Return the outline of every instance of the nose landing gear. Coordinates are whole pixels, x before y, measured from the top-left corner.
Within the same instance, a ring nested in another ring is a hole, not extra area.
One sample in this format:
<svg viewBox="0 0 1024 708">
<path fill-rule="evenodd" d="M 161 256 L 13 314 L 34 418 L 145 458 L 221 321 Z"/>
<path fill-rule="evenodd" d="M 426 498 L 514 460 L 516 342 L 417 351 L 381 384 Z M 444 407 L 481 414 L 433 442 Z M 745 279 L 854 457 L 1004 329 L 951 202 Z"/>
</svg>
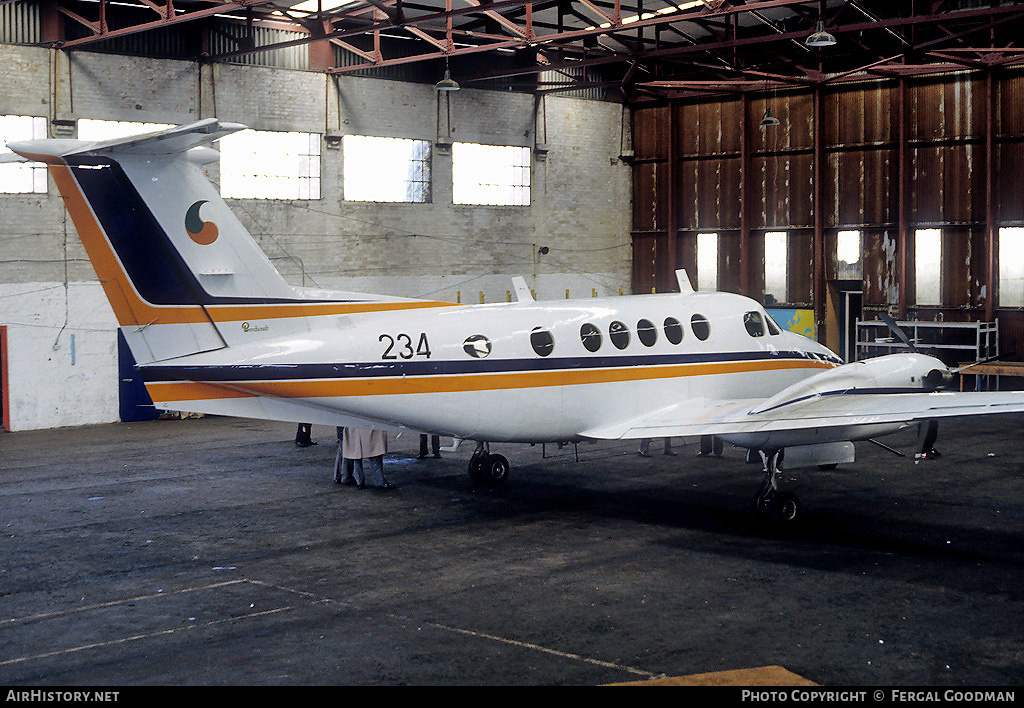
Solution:
<svg viewBox="0 0 1024 708">
<path fill-rule="evenodd" d="M 787 524 L 794 522 L 800 517 L 800 503 L 796 493 L 779 489 L 779 477 L 782 471 L 783 450 L 774 451 L 759 451 L 764 464 L 764 479 L 753 501 L 754 512 L 760 517 L 775 522 Z"/>
</svg>

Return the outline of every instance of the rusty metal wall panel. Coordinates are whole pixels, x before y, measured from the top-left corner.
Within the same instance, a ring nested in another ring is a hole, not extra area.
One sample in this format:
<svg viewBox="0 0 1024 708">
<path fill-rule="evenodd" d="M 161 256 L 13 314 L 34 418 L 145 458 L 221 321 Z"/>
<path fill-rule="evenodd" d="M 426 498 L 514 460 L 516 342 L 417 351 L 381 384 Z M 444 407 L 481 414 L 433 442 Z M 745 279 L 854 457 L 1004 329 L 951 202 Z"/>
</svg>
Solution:
<svg viewBox="0 0 1024 708">
<path fill-rule="evenodd" d="M 753 157 L 752 162 L 752 199 L 753 209 L 751 216 L 755 228 L 780 229 L 813 225 L 812 192 L 813 156 L 809 154 L 785 155 L 770 154 Z"/>
<path fill-rule="evenodd" d="M 637 160 L 658 159 L 668 159 L 669 129 L 669 108 L 664 106 L 632 111 L 632 133 L 635 156 Z"/>
<path fill-rule="evenodd" d="M 813 257 L 813 231 L 804 229 L 789 232 L 788 268 L 789 302 L 793 304 L 802 304 L 809 305 L 812 301 L 812 289 L 814 268 Z"/>
<path fill-rule="evenodd" d="M 870 83 L 853 85 L 826 92 L 824 97 L 823 126 L 825 144 L 831 146 L 866 146 L 891 144 L 896 138 L 896 121 L 898 96 L 895 85 L 891 83 Z"/>
<path fill-rule="evenodd" d="M 742 291 L 742 283 L 740 265 L 741 247 L 739 234 L 734 233 L 719 233 L 719 291 L 738 293 Z"/>
<path fill-rule="evenodd" d="M 720 102 L 685 104 L 679 106 L 677 139 L 680 156 L 711 156 L 738 152 L 740 148 L 739 126 L 742 118 L 742 101 L 738 99 L 727 99 Z"/>
<path fill-rule="evenodd" d="M 996 192 L 999 197 L 997 205 L 997 218 L 1000 223 L 1012 222 L 1017 223 L 1024 221 L 1024 200 L 1019 197 L 1021 187 L 1024 183 L 1024 143 L 1017 142 L 1003 144 L 999 146 L 996 158 Z"/>
<path fill-rule="evenodd" d="M 999 78 L 996 88 L 996 101 L 997 105 L 996 116 L 997 133 L 1001 136 L 1021 136 L 1024 132 L 1024 74 L 1016 73 Z"/>
<path fill-rule="evenodd" d="M 696 229 L 710 231 L 740 227 L 740 158 L 707 160 L 685 160 L 679 163 L 678 225 L 680 229 Z"/>
<path fill-rule="evenodd" d="M 911 220 L 917 224 L 958 223 L 984 220 L 984 146 L 975 144 L 922 146 L 911 151 Z"/>
<path fill-rule="evenodd" d="M 955 138 L 980 137 L 984 135 L 985 117 L 984 80 L 968 73 L 957 73 L 916 81 L 908 87 L 909 137 L 911 141 L 931 141 Z"/>
<path fill-rule="evenodd" d="M 663 190 L 661 182 L 665 181 L 663 176 L 666 171 L 666 166 L 662 163 L 636 163 L 633 168 L 633 231 L 653 231 L 665 227 L 665 213 L 664 203 L 661 197 Z"/>
<path fill-rule="evenodd" d="M 658 263 L 658 241 L 665 238 L 652 234 L 638 234 L 634 233 L 632 237 L 632 251 L 633 255 L 632 270 L 632 290 L 634 294 L 648 293 L 656 286 Z"/>
<path fill-rule="evenodd" d="M 867 230 L 864 234 L 863 259 L 864 267 L 863 285 L 864 291 L 863 302 L 865 307 L 886 307 L 898 301 L 900 288 L 898 262 L 898 237 L 895 229 L 883 229 L 881 230 Z"/>
<path fill-rule="evenodd" d="M 829 152 L 826 157 L 826 165 L 823 177 L 825 226 L 849 228 L 870 224 L 875 225 L 895 223 L 898 213 L 898 166 L 895 149 L 868 149 Z"/>
</svg>

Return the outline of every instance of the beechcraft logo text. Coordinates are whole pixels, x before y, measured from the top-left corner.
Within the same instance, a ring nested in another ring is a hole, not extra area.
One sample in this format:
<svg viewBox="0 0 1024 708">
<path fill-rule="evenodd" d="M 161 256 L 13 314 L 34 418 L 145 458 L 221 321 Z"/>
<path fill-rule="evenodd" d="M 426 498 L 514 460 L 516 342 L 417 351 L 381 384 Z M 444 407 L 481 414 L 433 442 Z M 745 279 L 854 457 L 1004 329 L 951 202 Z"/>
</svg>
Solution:
<svg viewBox="0 0 1024 708">
<path fill-rule="evenodd" d="M 196 243 L 202 245 L 209 245 L 215 242 L 219 235 L 219 230 L 215 223 L 208 221 L 203 221 L 199 213 L 202 206 L 207 203 L 204 199 L 192 204 L 187 211 L 185 217 L 185 224 L 186 230 L 190 238 Z"/>
</svg>

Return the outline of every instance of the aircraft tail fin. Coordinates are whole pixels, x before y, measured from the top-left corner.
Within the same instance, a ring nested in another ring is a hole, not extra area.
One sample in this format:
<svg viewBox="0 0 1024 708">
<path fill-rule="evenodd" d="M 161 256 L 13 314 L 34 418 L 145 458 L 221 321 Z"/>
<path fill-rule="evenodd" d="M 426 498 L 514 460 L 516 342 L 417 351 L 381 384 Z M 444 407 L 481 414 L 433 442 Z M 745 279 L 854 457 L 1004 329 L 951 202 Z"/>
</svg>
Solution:
<svg viewBox="0 0 1024 708">
<path fill-rule="evenodd" d="M 246 126 L 209 119 L 156 132 L 109 141 L 39 140 L 12 143 L 7 146 L 24 158 L 46 164 L 63 198 L 88 255 L 139 365 L 212 350 L 266 335 L 267 327 L 247 326 L 250 322 L 273 318 L 288 322 L 290 327 L 277 327 L 273 334 L 283 334 L 290 328 L 306 328 L 305 318 L 329 303 L 385 302 L 396 298 L 346 293 L 312 293 L 289 286 L 203 173 L 201 167 L 220 158 L 218 152 L 206 145 Z"/>
</svg>

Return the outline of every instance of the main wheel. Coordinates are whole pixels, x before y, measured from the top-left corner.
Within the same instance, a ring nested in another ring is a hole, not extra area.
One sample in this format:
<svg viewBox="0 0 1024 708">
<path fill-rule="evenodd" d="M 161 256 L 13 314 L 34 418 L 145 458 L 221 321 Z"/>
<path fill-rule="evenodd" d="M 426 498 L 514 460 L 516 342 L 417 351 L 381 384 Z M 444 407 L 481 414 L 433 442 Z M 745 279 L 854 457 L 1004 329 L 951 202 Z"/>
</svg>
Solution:
<svg viewBox="0 0 1024 708">
<path fill-rule="evenodd" d="M 508 476 L 510 469 L 509 461 L 503 456 L 499 454 L 491 454 L 486 457 L 484 461 L 482 470 L 483 474 L 483 480 L 490 484 L 499 484 L 505 482 Z"/>
<path fill-rule="evenodd" d="M 784 523 L 793 523 L 799 516 L 800 509 L 797 495 L 791 492 L 785 491 L 778 493 L 772 503 L 774 519 Z"/>
</svg>

